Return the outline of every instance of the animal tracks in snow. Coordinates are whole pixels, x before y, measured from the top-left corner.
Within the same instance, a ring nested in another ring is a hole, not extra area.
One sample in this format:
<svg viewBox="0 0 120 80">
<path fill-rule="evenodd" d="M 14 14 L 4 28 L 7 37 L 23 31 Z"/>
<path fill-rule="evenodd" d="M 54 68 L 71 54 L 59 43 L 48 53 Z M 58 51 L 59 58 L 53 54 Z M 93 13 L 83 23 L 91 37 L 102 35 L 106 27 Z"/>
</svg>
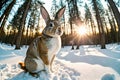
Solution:
<svg viewBox="0 0 120 80">
<path fill-rule="evenodd" d="M 9 64 L 0 64 L 0 80 L 22 80 L 20 79 L 25 80 L 79 80 L 80 74 L 81 73 L 79 73 L 73 69 L 69 68 L 60 62 L 59 61 L 55 61 L 55 63 L 53 65 L 54 73 L 46 74 L 46 71 L 45 73 L 44 71 L 40 73 L 39 72 L 40 76 L 39 78 L 32 77 L 31 75 L 28 74 L 30 73 L 25 73 L 19 68 L 17 64 L 11 64 L 13 65 Z"/>
<path fill-rule="evenodd" d="M 81 73 L 79 73 L 73 69 L 70 68 L 61 63 L 62 62 L 56 61 L 55 64 L 57 64 L 53 67 L 55 67 L 55 71 L 59 71 L 57 73 L 58 76 L 55 77 L 60 77 L 56 80 L 79 80 L 80 74 Z"/>
</svg>

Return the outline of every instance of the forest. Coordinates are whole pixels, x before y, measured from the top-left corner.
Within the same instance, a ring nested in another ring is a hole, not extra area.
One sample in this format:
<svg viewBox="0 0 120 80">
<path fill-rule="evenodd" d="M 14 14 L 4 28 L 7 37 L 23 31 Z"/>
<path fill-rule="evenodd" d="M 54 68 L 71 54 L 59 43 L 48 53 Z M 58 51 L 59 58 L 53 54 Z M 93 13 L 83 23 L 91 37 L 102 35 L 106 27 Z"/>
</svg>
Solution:
<svg viewBox="0 0 120 80">
<path fill-rule="evenodd" d="M 0 0 L 0 43 L 3 43 L 8 44 L 12 46 L 15 45 L 15 49 L 19 49 L 24 45 L 28 45 L 32 42 L 34 38 L 41 35 L 41 33 L 45 26 L 45 24 L 40 12 L 40 6 L 44 6 L 48 11 L 52 19 L 55 15 L 55 14 L 61 7 L 66 6 L 65 14 L 64 15 L 60 21 L 61 21 L 61 26 L 64 30 L 64 34 L 61 36 L 62 40 L 62 46 L 72 45 L 72 50 L 74 47 L 74 45 L 77 45 L 77 49 L 79 49 L 79 46 L 88 44 L 91 45 L 99 45 L 100 43 L 101 49 L 105 49 L 107 44 L 111 43 L 115 43 L 120 44 L 120 0 L 48 0 Z M 50 4 L 51 6 L 47 5 Z M 50 8 L 49 10 L 47 9 Z"/>
</svg>

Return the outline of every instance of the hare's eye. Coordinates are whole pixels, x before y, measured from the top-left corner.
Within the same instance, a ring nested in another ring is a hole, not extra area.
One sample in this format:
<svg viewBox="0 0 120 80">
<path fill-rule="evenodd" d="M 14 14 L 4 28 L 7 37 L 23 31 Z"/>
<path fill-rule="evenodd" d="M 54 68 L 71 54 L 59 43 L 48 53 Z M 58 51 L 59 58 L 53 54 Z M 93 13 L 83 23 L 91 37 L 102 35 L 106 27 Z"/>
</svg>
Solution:
<svg viewBox="0 0 120 80">
<path fill-rule="evenodd" d="M 53 24 L 51 22 L 49 26 L 52 27 L 53 27 Z"/>
</svg>

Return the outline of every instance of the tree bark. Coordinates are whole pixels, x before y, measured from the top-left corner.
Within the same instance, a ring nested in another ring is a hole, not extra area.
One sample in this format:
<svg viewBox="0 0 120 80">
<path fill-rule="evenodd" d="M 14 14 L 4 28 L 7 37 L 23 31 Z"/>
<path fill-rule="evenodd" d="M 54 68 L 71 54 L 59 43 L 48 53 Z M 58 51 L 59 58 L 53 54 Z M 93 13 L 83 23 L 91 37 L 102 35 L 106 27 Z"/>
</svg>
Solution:
<svg viewBox="0 0 120 80">
<path fill-rule="evenodd" d="M 94 7 L 96 12 L 96 18 L 99 30 L 99 32 L 101 40 L 101 49 L 105 49 L 106 48 L 105 43 L 105 34 L 102 22 L 99 12 L 96 2 L 96 0 L 92 0 L 93 2 Z"/>
<path fill-rule="evenodd" d="M 10 12 L 16 1 L 17 0 L 13 0 L 8 6 L 0 18 L 1 27 L 4 27 L 6 21 L 10 13 Z"/>
<path fill-rule="evenodd" d="M 112 10 L 114 14 L 118 27 L 119 31 L 118 29 L 118 34 L 120 34 L 120 12 L 119 11 L 113 0 L 108 0 L 108 4 L 109 3 Z M 119 35 L 118 39 L 119 37 L 119 41 L 117 42 L 120 42 L 120 35 Z"/>
<path fill-rule="evenodd" d="M 20 45 L 22 36 L 23 27 L 25 26 L 25 22 L 26 18 L 29 8 L 31 1 L 32 0 L 27 0 L 26 4 L 27 2 L 25 9 L 25 11 L 23 13 L 22 19 L 19 26 L 18 36 L 16 41 L 16 45 L 15 49 L 20 49 Z"/>
<path fill-rule="evenodd" d="M 10 0 L 1 0 L 0 3 L 0 11 L 2 9 L 3 5 L 4 5 Z"/>
<path fill-rule="evenodd" d="M 0 39 L 3 39 L 5 35 L 3 34 L 5 34 L 4 29 L 5 24 L 7 20 L 11 10 L 14 5 L 16 1 L 17 0 L 13 0 L 8 6 L 0 18 L 0 36 L 1 38 Z"/>
</svg>

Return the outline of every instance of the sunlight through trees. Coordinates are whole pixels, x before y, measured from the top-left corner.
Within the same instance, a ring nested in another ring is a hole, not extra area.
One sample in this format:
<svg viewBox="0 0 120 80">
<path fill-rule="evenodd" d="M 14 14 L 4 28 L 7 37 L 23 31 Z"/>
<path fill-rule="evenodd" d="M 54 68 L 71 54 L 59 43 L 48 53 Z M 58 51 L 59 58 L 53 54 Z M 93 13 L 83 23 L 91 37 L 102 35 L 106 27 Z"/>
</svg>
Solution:
<svg viewBox="0 0 120 80">
<path fill-rule="evenodd" d="M 16 49 L 20 49 L 20 46 L 30 44 L 34 38 L 41 35 L 42 30 L 43 30 L 45 25 L 44 21 L 41 16 L 40 10 L 40 6 L 44 6 L 49 10 L 51 19 L 52 17 L 53 19 L 57 10 L 64 6 L 66 6 L 66 10 L 64 15 L 62 19 L 60 20 L 61 22 L 61 28 L 62 26 L 64 30 L 64 34 L 62 36 L 62 42 L 63 42 L 62 46 L 67 45 L 71 45 L 74 47 L 76 44 L 78 49 L 80 45 L 87 44 L 93 44 L 97 45 L 100 44 L 102 49 L 105 49 L 105 44 L 110 43 L 120 43 L 120 4 L 119 6 L 120 1 L 118 0 L 71 0 L 51 0 L 47 1 L 39 0 L 1 0 L 0 3 L 0 41 L 1 43 L 5 43 L 13 45 L 16 45 Z M 50 5 L 49 3 L 50 1 Z"/>
</svg>

